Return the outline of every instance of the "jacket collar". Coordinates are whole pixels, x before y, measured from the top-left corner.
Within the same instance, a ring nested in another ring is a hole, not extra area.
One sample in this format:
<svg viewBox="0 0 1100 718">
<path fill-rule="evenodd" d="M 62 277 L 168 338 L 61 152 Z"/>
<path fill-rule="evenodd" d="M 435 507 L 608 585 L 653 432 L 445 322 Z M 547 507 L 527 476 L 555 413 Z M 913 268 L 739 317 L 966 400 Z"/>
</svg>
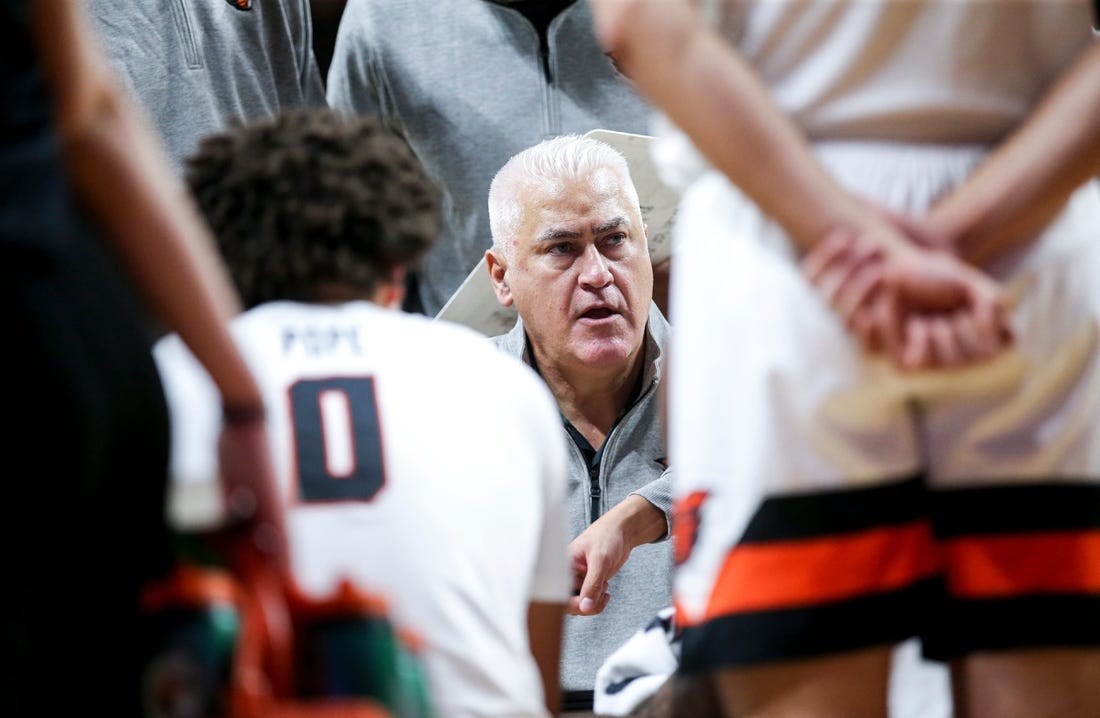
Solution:
<svg viewBox="0 0 1100 718">
<path fill-rule="evenodd" d="M 668 322 L 655 304 L 651 303 L 645 334 L 645 365 L 643 371 L 642 390 L 661 379 L 665 347 L 667 346 L 670 328 Z M 498 338 L 498 346 L 509 354 L 521 358 L 527 365 L 532 366 L 530 344 L 527 338 L 522 318 L 517 318 L 516 323 L 510 331 Z"/>
</svg>

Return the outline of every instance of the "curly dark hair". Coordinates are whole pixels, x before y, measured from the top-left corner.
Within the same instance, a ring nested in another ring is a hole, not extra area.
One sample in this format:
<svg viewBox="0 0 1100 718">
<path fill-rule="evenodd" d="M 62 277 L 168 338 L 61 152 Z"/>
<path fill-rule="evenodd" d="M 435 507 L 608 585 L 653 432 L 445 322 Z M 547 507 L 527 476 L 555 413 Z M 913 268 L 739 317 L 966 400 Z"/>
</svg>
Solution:
<svg viewBox="0 0 1100 718">
<path fill-rule="evenodd" d="M 374 118 L 347 116 L 328 109 L 287 111 L 271 119 L 235 124 L 225 131 L 207 137 L 187 163 L 186 180 L 210 227 L 247 308 L 271 300 L 320 301 L 325 289 L 333 286 L 354 288 L 360 296 L 368 296 L 378 281 L 396 267 L 413 267 L 436 240 L 439 224 L 439 193 L 408 145 Z"/>
</svg>

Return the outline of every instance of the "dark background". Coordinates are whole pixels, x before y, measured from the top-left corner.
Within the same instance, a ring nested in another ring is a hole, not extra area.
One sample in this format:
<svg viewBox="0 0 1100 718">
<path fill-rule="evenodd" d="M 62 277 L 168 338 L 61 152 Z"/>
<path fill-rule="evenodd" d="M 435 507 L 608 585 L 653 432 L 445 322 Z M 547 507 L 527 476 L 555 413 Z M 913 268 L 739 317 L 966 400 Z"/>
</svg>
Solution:
<svg viewBox="0 0 1100 718">
<path fill-rule="evenodd" d="M 345 5 L 345 0 L 311 0 L 311 11 L 313 27 L 314 52 L 323 78 L 327 78 L 328 69 L 330 64 L 339 21 Z"/>
</svg>

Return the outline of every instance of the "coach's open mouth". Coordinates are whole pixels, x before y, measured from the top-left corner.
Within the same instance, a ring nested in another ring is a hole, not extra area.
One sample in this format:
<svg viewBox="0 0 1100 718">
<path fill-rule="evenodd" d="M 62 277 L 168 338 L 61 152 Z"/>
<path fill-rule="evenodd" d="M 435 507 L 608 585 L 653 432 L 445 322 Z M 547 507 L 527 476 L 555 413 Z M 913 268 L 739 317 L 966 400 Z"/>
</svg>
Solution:
<svg viewBox="0 0 1100 718">
<path fill-rule="evenodd" d="M 581 318 L 595 320 L 606 319 L 617 313 L 607 307 L 599 307 L 597 308 L 590 309 L 581 314 Z"/>
</svg>

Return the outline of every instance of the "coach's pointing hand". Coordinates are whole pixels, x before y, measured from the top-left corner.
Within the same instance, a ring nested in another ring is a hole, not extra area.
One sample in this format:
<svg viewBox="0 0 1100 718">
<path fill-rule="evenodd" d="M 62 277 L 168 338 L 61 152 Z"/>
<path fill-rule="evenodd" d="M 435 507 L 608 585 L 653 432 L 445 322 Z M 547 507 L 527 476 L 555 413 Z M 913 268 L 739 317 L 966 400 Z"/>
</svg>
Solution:
<svg viewBox="0 0 1100 718">
<path fill-rule="evenodd" d="M 575 615 L 594 615 L 600 613 L 610 601 L 609 584 L 611 579 L 629 558 L 630 551 L 637 546 L 658 540 L 664 536 L 667 530 L 665 514 L 641 496 L 630 495 L 594 522 L 570 543 L 569 550 L 574 578 L 574 589 L 579 593 L 570 599 L 566 612 Z"/>
</svg>

